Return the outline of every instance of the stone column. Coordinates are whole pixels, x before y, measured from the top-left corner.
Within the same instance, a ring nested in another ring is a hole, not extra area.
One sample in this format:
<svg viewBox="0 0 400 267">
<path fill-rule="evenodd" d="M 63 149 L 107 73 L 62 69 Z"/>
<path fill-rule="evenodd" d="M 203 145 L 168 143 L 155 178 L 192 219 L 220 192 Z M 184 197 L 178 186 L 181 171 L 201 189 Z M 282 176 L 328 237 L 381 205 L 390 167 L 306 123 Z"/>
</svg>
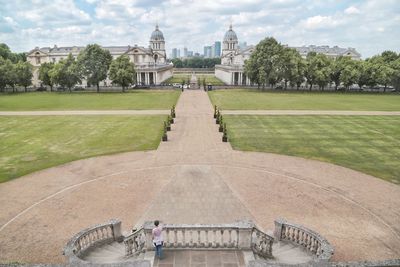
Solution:
<svg viewBox="0 0 400 267">
<path fill-rule="evenodd" d="M 121 221 L 119 220 L 112 220 L 112 225 L 114 240 L 119 242 L 123 241 L 123 237 L 121 229 Z"/>
<path fill-rule="evenodd" d="M 254 225 L 251 221 L 238 221 L 238 222 L 234 224 L 238 225 L 238 249 L 246 250 L 250 250 L 251 248 L 252 236 L 252 232 Z"/>
<path fill-rule="evenodd" d="M 152 231 L 153 227 L 154 229 L 154 222 L 152 221 L 146 221 L 143 226 L 145 237 L 146 242 L 145 245 L 146 250 L 149 251 L 154 250 L 153 242 Z"/>
<path fill-rule="evenodd" d="M 274 234 L 274 238 L 278 241 L 282 240 L 281 239 L 282 233 L 282 227 L 285 222 L 285 220 L 280 218 L 278 218 L 278 219 L 274 221 L 275 225 Z"/>
</svg>

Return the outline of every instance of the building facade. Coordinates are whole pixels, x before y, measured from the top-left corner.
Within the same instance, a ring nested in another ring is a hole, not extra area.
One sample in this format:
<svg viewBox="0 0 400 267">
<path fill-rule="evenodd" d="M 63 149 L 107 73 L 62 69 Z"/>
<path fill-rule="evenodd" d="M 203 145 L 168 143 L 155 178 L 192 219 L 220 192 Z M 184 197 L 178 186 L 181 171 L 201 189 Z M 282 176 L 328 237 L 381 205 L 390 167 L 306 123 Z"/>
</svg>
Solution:
<svg viewBox="0 0 400 267">
<path fill-rule="evenodd" d="M 127 55 L 135 65 L 136 73 L 137 77 L 136 78 L 137 84 L 148 85 L 158 85 L 167 79 L 172 76 L 173 65 L 167 63 L 165 47 L 165 40 L 163 34 L 157 25 L 150 38 L 150 44 L 148 48 L 135 45 L 133 46 L 106 46 L 101 48 L 109 51 L 114 59 L 122 55 Z M 65 47 L 57 47 L 56 44 L 53 48 L 47 47 L 41 48 L 37 47 L 29 52 L 27 56 L 27 61 L 31 63 L 34 68 L 32 82 L 33 86 L 40 86 L 41 82 L 38 77 L 38 73 L 40 65 L 47 62 L 52 62 L 56 63 L 65 58 L 70 54 L 76 58 L 78 55 L 85 47 L 81 46 Z M 106 86 L 111 86 L 111 82 L 108 78 L 99 85 Z M 87 85 L 85 79 L 81 84 Z"/>
<path fill-rule="evenodd" d="M 244 62 L 249 59 L 256 46 L 252 45 L 248 46 L 243 43 L 240 47 L 236 33 L 232 30 L 232 26 L 231 24 L 229 30 L 225 33 L 222 50 L 221 59 L 221 64 L 215 66 L 215 76 L 228 85 L 250 85 L 250 81 L 246 76 L 244 72 Z M 347 56 L 357 60 L 361 60 L 361 55 L 353 48 L 341 48 L 337 46 L 332 47 L 326 46 L 318 46 L 310 45 L 312 46 L 294 47 L 289 47 L 297 50 L 304 59 L 309 52 L 323 53 L 329 57 L 334 58 L 341 56 Z"/>
</svg>

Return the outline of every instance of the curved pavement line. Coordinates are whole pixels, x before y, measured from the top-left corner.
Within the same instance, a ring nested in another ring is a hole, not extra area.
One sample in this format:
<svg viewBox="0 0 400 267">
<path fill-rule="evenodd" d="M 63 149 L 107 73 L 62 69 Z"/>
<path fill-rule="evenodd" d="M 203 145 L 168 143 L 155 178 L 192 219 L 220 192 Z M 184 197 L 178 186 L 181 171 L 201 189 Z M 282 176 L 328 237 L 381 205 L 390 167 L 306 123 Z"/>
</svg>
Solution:
<svg viewBox="0 0 400 267">
<path fill-rule="evenodd" d="M 170 114 L 170 110 L 61 110 L 63 111 L 57 111 L 0 111 L 0 116 L 56 116 L 77 115 L 166 115 Z"/>
<path fill-rule="evenodd" d="M 224 167 L 228 167 L 240 169 L 250 169 L 256 171 L 263 172 L 275 175 L 284 177 L 295 181 L 302 182 L 317 188 L 321 189 L 330 193 L 338 196 L 344 200 L 360 208 L 369 214 L 380 222 L 393 232 L 398 239 L 400 239 L 399 233 L 395 230 L 379 216 L 370 210 L 366 208 L 359 203 L 333 190 L 324 187 L 318 184 L 311 182 L 286 174 L 267 170 L 261 167 L 255 166 L 248 167 L 244 166 L 238 166 L 226 164 L 171 164 L 155 167 L 141 168 L 130 170 L 131 171 L 140 171 L 152 169 L 156 169 L 170 167 L 178 167 L 184 165 L 205 166 Z M 21 216 L 26 213 L 30 210 L 44 202 L 64 192 L 82 185 L 104 179 L 120 174 L 129 172 L 127 171 L 122 171 L 110 174 L 102 176 L 83 182 L 66 187 L 57 192 L 50 195 L 33 204 L 19 213 L 3 225 L 0 228 L 0 232 L 5 228 L 11 223 Z M 232 187 L 225 183 L 232 190 L 242 203 L 248 210 L 251 215 L 250 209 L 247 206 L 239 196 L 240 196 Z"/>
<path fill-rule="evenodd" d="M 400 116 L 400 111 L 360 111 L 338 110 L 221 110 L 223 115 L 345 115 L 354 116 L 358 115 L 367 116 Z"/>
<path fill-rule="evenodd" d="M 229 166 L 230 167 L 240 169 L 250 169 L 256 171 L 263 172 L 275 175 L 280 176 L 293 180 L 305 183 L 312 186 L 316 187 L 338 196 L 344 200 L 349 202 L 365 211 L 379 221 L 393 232 L 398 239 L 400 239 L 400 234 L 387 223 L 381 217 L 370 210 L 366 208 L 359 203 L 333 190 L 324 187 L 318 184 L 301 179 L 290 175 L 285 174 L 281 174 L 276 172 L 266 170 L 261 167 L 253 166 L 255 167 L 233 166 Z M 226 166 L 228 165 L 217 165 L 217 164 L 213 166 L 222 167 Z"/>
</svg>

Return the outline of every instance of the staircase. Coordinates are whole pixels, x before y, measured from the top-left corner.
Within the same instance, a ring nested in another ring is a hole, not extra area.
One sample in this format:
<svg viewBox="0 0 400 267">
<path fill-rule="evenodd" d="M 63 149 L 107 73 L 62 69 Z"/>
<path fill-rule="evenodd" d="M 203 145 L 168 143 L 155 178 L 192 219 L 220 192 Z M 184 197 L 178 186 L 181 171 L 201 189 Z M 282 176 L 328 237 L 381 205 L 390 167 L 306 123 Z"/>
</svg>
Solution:
<svg viewBox="0 0 400 267">
<path fill-rule="evenodd" d="M 97 247 L 86 254 L 83 258 L 86 261 L 97 264 L 104 264 L 126 262 L 137 260 L 144 260 L 144 253 L 136 257 L 125 258 L 125 248 L 124 243 L 112 242 L 114 243 L 107 244 Z M 273 245 L 273 251 L 274 259 L 269 260 L 265 260 L 261 258 L 255 257 L 259 261 L 265 261 L 271 263 L 296 264 L 300 264 L 312 260 L 312 256 L 300 247 L 286 242 L 275 242 Z M 184 254 L 182 257 L 186 257 Z M 177 256 L 175 254 L 175 259 Z"/>
<path fill-rule="evenodd" d="M 112 243 L 99 246 L 95 248 L 86 254 L 83 258 L 83 260 L 93 263 L 100 264 L 116 263 L 123 262 L 127 262 L 144 258 L 144 254 L 142 254 L 137 257 L 125 258 L 125 246 L 123 242 L 120 243 L 116 242 L 112 242 Z"/>
</svg>

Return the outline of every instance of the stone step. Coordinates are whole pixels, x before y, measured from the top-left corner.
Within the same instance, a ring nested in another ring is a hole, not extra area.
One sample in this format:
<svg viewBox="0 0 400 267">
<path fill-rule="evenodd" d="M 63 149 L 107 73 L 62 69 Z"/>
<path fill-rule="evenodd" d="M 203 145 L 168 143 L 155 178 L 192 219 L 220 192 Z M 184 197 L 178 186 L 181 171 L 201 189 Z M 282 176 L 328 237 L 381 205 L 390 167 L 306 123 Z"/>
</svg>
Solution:
<svg viewBox="0 0 400 267">
<path fill-rule="evenodd" d="M 268 262 L 275 263 L 294 264 L 298 264 L 305 263 L 312 260 L 313 256 L 302 247 L 300 246 L 285 242 L 275 242 L 273 245 L 272 250 L 274 258 L 275 259 L 265 260 Z"/>
</svg>

